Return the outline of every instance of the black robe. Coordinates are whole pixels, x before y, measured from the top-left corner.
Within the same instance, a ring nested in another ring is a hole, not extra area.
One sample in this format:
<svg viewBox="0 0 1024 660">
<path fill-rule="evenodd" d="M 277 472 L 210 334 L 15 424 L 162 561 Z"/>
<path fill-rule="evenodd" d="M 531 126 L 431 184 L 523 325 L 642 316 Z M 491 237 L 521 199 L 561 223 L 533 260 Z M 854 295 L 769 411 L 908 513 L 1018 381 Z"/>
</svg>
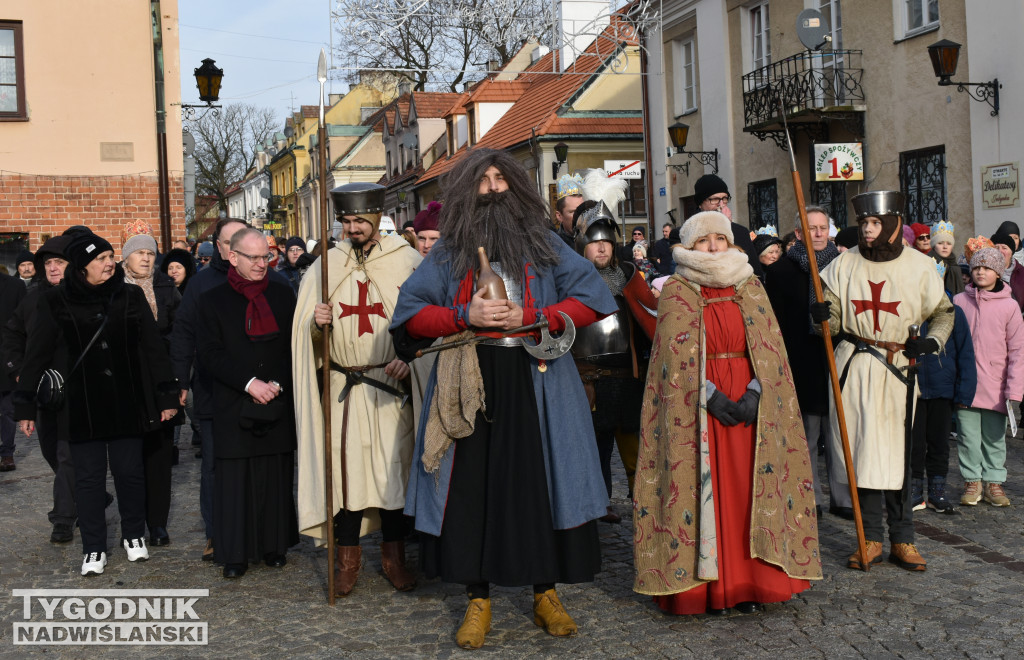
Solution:
<svg viewBox="0 0 1024 660">
<path fill-rule="evenodd" d="M 199 300 L 201 320 L 198 336 L 198 361 L 204 371 L 212 376 L 214 415 L 213 419 L 215 460 L 214 543 L 217 559 L 227 564 L 243 564 L 249 559 L 259 560 L 268 555 L 280 555 L 299 541 L 294 495 L 294 451 L 296 447 L 291 371 L 291 331 L 295 305 L 295 295 L 289 284 L 271 279 L 264 294 L 279 328 L 277 335 L 261 340 L 251 340 L 245 332 L 245 313 L 249 302 L 226 282 L 206 291 Z M 253 377 L 267 382 L 276 381 L 284 390 L 269 406 L 259 406 L 261 412 L 269 412 L 272 406 L 279 415 L 275 421 L 257 421 L 249 414 L 252 400 L 244 389 Z"/>
</svg>

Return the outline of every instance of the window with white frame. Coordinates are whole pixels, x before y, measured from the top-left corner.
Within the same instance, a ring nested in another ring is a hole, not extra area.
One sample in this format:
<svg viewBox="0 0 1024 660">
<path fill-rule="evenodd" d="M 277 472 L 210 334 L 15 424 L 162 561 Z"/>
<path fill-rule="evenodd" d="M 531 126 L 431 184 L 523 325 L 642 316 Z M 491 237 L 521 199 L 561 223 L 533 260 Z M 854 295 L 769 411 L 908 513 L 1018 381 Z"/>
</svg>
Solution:
<svg viewBox="0 0 1024 660">
<path fill-rule="evenodd" d="M 679 116 L 692 112 L 697 109 L 696 87 L 696 76 L 694 60 L 694 44 L 692 38 L 673 41 L 673 64 L 675 73 L 673 82 L 674 102 L 674 115 Z"/>
<path fill-rule="evenodd" d="M 903 31 L 902 37 L 909 37 L 929 30 L 939 25 L 939 0 L 894 0 L 899 5 L 897 13 L 901 19 Z"/>
<path fill-rule="evenodd" d="M 766 66 L 771 63 L 771 52 L 769 22 L 769 2 L 766 0 L 749 7 L 749 20 L 751 40 L 751 58 L 752 70 L 756 70 Z"/>
</svg>

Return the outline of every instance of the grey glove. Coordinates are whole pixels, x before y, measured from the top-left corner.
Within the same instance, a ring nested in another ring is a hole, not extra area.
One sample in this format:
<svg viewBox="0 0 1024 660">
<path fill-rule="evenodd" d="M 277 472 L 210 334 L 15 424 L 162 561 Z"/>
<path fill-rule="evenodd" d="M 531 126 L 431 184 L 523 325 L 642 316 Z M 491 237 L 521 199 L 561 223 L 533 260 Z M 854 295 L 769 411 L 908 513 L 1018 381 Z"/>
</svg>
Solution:
<svg viewBox="0 0 1024 660">
<path fill-rule="evenodd" d="M 738 421 L 743 423 L 748 427 L 756 422 L 758 410 L 759 401 L 761 394 L 761 386 L 756 378 L 749 383 L 745 392 L 736 403 L 736 412 L 735 416 Z"/>
<path fill-rule="evenodd" d="M 730 399 L 719 391 L 710 381 L 706 381 L 707 411 L 725 426 L 734 426 L 740 423 L 736 415 L 736 404 Z"/>
</svg>

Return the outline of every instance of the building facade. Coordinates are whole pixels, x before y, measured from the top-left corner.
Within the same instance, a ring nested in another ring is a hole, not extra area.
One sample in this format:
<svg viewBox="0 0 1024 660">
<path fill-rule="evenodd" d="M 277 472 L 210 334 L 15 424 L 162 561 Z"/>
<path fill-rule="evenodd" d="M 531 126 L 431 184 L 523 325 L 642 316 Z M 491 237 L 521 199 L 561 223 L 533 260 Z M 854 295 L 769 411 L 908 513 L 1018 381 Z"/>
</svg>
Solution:
<svg viewBox="0 0 1024 660">
<path fill-rule="evenodd" d="M 180 114 L 174 104 L 180 103 L 180 84 L 177 0 L 104 0 L 92 3 L 68 3 L 57 0 L 0 0 L 0 155 L 0 263 L 10 262 L 18 248 L 36 249 L 48 236 L 58 234 L 70 225 L 85 224 L 109 240 L 119 252 L 123 224 L 139 218 L 150 223 L 160 241 L 162 181 L 166 186 L 171 241 L 185 236 Z M 97 35 L 114 35 L 118 38 L 101 38 Z"/>
<path fill-rule="evenodd" d="M 686 154 L 676 153 L 668 139 L 668 127 L 680 121 L 690 126 L 686 152 L 717 151 L 718 174 L 731 186 L 733 219 L 754 229 L 770 223 L 783 233 L 795 227 L 796 207 L 783 115 L 788 125 L 805 201 L 826 206 L 839 227 L 852 223 L 851 197 L 866 190 L 897 189 L 908 195 L 908 221 L 931 224 L 943 218 L 954 221 L 959 243 L 975 233 L 991 233 L 1001 221 L 1019 216 L 1019 207 L 985 208 L 981 181 L 986 167 L 1018 163 L 1024 150 L 1018 118 L 1023 84 L 1014 63 L 1022 48 L 1010 32 L 1020 26 L 1024 9 L 1016 0 L 983 3 L 952 0 L 672 0 L 664 3 L 661 48 L 652 48 L 648 60 L 649 137 L 652 153 L 666 155 L 653 172 L 653 187 L 666 189 L 667 195 L 655 198 L 655 214 L 671 211 L 684 218 L 692 212 L 693 183 L 714 168 Z M 962 44 L 956 80 L 987 81 L 997 76 L 1002 83 L 1000 113 L 993 116 L 989 105 L 973 101 L 953 86 L 938 86 L 927 48 L 942 38 Z M 863 180 L 815 181 L 815 144 L 861 143 Z M 798 40 L 797 17 L 805 9 L 819 10 L 829 42 L 820 50 L 810 50 Z M 1009 167 L 999 173 L 1015 176 Z"/>
</svg>

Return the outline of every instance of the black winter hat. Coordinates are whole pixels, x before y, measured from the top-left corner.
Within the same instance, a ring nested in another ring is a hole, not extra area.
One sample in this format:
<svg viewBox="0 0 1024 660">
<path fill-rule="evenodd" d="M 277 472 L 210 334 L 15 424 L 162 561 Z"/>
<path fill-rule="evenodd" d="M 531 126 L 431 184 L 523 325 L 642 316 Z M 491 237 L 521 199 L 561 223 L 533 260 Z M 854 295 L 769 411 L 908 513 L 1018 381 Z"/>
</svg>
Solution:
<svg viewBox="0 0 1024 660">
<path fill-rule="evenodd" d="M 858 227 L 854 226 L 842 229 L 837 234 L 835 238 L 835 243 L 840 246 L 850 249 L 858 245 L 859 235 Z"/>
<path fill-rule="evenodd" d="M 1017 247 L 1013 238 L 1007 233 L 998 231 L 989 238 L 994 245 L 998 245 L 1000 244 L 1008 246 L 1012 252 L 1016 251 Z"/>
<path fill-rule="evenodd" d="M 100 236 L 90 233 L 75 233 L 65 249 L 65 253 L 71 266 L 77 270 L 82 270 L 93 260 L 104 252 L 113 250 L 111 244 Z"/>
<path fill-rule="evenodd" d="M 719 176 L 712 174 L 707 174 L 700 177 L 696 182 L 694 186 L 694 201 L 698 206 L 704 201 L 713 195 L 721 193 L 730 194 L 727 184 Z"/>
<path fill-rule="evenodd" d="M 21 250 L 18 254 L 16 259 L 15 266 L 20 266 L 21 263 L 26 262 L 30 262 L 34 263 L 34 256 L 31 251 L 25 250 Z"/>
<path fill-rule="evenodd" d="M 766 249 L 773 245 L 782 245 L 782 241 L 778 237 L 767 234 L 760 234 L 753 240 L 754 254 L 759 257 Z"/>
<path fill-rule="evenodd" d="M 65 248 L 70 241 L 69 237 L 62 235 L 49 238 L 36 252 L 34 258 L 34 264 L 37 272 L 42 272 L 47 260 L 53 258 L 57 258 L 66 259 L 65 252 Z"/>
<path fill-rule="evenodd" d="M 195 261 L 189 251 L 179 248 L 174 248 L 167 253 L 160 265 L 160 269 L 163 273 L 167 274 L 168 266 L 172 263 L 179 263 L 186 269 L 186 280 L 196 273 L 196 266 Z"/>
<path fill-rule="evenodd" d="M 305 253 L 305 241 L 301 238 L 297 236 L 291 236 L 287 241 L 285 245 L 285 252 L 292 247 L 301 247 Z"/>
</svg>

